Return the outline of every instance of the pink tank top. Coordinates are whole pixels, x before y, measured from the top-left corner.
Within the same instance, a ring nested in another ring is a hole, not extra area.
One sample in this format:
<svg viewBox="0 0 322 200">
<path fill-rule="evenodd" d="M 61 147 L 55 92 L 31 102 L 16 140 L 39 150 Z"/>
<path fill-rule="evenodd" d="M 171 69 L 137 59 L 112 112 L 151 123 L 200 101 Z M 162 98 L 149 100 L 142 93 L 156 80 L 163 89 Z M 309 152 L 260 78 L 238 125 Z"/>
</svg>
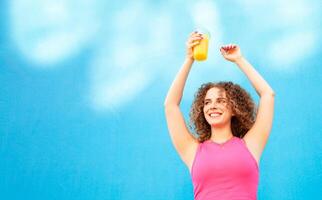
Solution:
<svg viewBox="0 0 322 200">
<path fill-rule="evenodd" d="M 192 165 L 191 174 L 194 192 L 194 200 L 257 200 L 257 193 L 259 177 L 259 169 L 255 159 L 248 149 L 243 139 L 234 136 L 223 144 L 214 143 L 212 140 L 208 140 L 202 143 L 199 143 L 195 157 Z"/>
</svg>

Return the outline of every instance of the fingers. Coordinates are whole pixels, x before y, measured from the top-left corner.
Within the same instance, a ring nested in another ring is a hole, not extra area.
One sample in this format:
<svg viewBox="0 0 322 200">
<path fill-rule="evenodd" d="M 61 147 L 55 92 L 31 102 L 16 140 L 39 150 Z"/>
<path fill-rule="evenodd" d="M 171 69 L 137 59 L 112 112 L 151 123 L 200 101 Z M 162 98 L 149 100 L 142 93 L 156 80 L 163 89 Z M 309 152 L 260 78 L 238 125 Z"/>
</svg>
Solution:
<svg viewBox="0 0 322 200">
<path fill-rule="evenodd" d="M 193 47 L 199 44 L 201 42 L 199 41 L 194 41 L 196 42 L 188 43 L 187 46 L 189 48 Z"/>
<path fill-rule="evenodd" d="M 223 55 L 227 53 L 226 52 L 223 48 L 220 48 L 220 51 Z"/>
<path fill-rule="evenodd" d="M 202 34 L 195 32 L 193 32 L 190 36 L 188 40 L 188 42 L 194 42 L 194 41 L 203 39 L 203 38 Z"/>
<path fill-rule="evenodd" d="M 223 49 L 223 51 L 228 51 L 232 49 L 238 48 L 239 47 L 235 44 L 230 44 L 226 45 L 222 45 L 220 49 L 221 53 Z"/>
<path fill-rule="evenodd" d="M 190 36 L 190 37 L 198 33 L 199 32 L 195 31 L 191 33 Z"/>
<path fill-rule="evenodd" d="M 188 48 L 190 48 L 200 43 L 200 40 L 204 39 L 203 38 L 202 34 L 199 33 L 195 31 L 196 32 L 192 32 L 190 35 L 186 44 Z"/>
<path fill-rule="evenodd" d="M 203 39 L 203 36 L 197 35 L 198 36 L 194 36 L 190 37 L 188 41 L 191 42 L 192 42 Z"/>
<path fill-rule="evenodd" d="M 190 36 L 190 37 L 192 36 L 199 35 L 203 35 L 200 33 L 197 32 L 199 31 L 195 31 L 191 33 Z"/>
</svg>

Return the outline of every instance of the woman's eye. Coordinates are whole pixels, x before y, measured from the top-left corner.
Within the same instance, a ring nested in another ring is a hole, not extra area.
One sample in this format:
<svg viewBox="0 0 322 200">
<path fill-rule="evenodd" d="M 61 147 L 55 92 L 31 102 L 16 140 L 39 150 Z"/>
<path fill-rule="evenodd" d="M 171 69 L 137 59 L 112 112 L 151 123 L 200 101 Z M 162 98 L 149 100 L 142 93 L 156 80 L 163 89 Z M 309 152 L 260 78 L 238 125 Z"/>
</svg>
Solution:
<svg viewBox="0 0 322 200">
<path fill-rule="evenodd" d="M 218 103 L 226 103 L 226 100 L 222 99 L 218 101 L 220 102 Z"/>
</svg>

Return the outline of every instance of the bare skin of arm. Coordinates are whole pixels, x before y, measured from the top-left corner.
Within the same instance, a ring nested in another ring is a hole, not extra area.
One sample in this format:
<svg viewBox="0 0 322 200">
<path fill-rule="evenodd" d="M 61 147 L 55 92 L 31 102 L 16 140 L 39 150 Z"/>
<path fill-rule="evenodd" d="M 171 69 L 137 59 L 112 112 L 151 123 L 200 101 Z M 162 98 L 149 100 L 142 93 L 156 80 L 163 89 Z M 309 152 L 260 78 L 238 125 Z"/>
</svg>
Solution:
<svg viewBox="0 0 322 200">
<path fill-rule="evenodd" d="M 186 124 L 182 113 L 180 109 L 180 104 L 182 97 L 186 81 L 191 68 L 194 62 L 193 55 L 193 47 L 198 44 L 203 37 L 194 32 L 189 37 L 186 43 L 186 57 L 182 66 L 178 73 L 177 73 L 167 94 L 164 104 L 165 114 L 168 128 L 172 142 L 174 146 L 180 157 L 183 161 L 188 167 L 190 170 L 192 163 L 192 158 L 195 151 L 198 145 L 198 142 L 189 131 Z"/>
<path fill-rule="evenodd" d="M 234 63 L 238 66 L 247 77 L 259 96 L 260 96 L 258 111 L 255 122 L 253 126 L 246 134 L 243 139 L 250 150 L 253 154 L 258 163 L 259 163 L 261 155 L 267 142 L 272 126 L 274 111 L 274 101 L 275 93 L 268 83 L 264 79 L 256 70 L 242 55 L 239 47 L 234 44 L 229 44 L 221 47 L 220 51 L 225 59 Z"/>
</svg>

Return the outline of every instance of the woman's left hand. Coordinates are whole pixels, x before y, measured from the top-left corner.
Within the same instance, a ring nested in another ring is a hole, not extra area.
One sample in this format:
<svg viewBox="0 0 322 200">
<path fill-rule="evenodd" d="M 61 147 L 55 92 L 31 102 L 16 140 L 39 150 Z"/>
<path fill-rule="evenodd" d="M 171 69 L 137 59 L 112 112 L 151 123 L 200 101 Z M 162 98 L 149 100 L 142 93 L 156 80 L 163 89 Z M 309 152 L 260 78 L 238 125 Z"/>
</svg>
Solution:
<svg viewBox="0 0 322 200">
<path fill-rule="evenodd" d="M 238 59 L 242 58 L 242 56 L 239 46 L 238 46 L 235 44 L 228 44 L 230 45 L 225 45 L 221 46 L 220 50 L 222 54 L 225 59 L 232 62 L 236 62 Z"/>
</svg>

